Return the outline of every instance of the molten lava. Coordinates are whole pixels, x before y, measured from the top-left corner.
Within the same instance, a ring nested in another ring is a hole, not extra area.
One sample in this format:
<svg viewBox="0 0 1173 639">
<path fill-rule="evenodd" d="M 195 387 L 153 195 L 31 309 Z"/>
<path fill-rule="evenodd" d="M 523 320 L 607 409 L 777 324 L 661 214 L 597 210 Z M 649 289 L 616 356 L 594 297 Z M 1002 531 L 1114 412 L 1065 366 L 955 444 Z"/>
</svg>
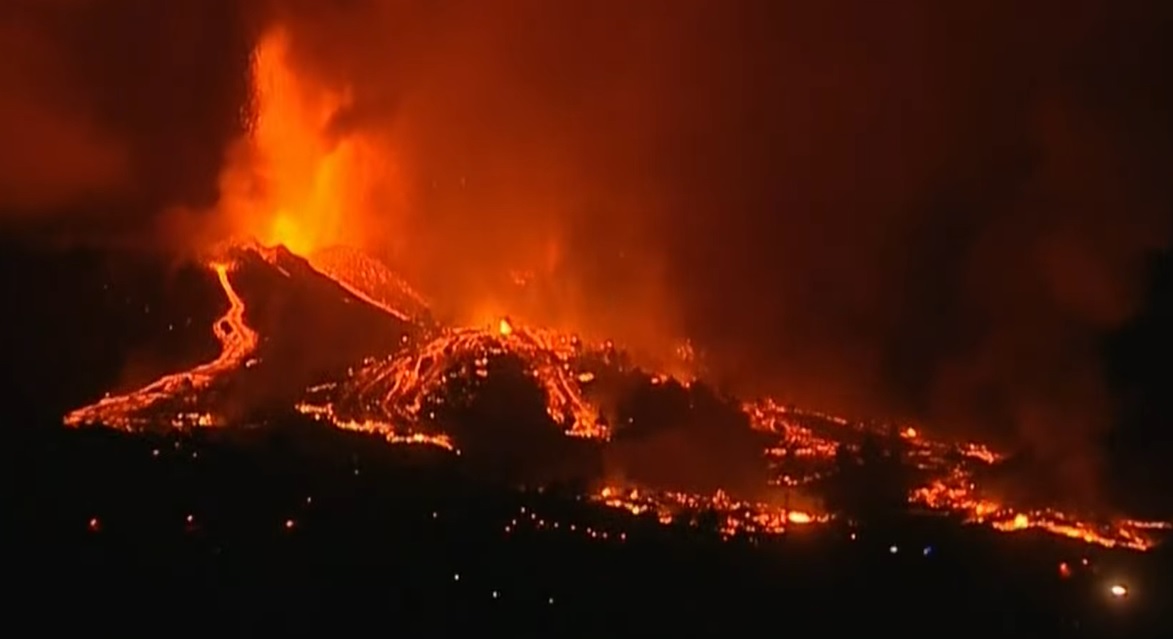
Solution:
<svg viewBox="0 0 1173 639">
<path fill-rule="evenodd" d="M 705 496 L 669 491 L 652 491 L 635 488 L 623 489 L 607 485 L 591 498 L 610 507 L 626 510 L 634 515 L 653 515 L 663 524 L 682 522 L 694 524 L 709 514 L 716 515 L 716 526 L 719 533 L 726 537 L 742 534 L 771 535 L 783 533 L 789 528 L 828 521 L 830 517 L 775 506 L 768 504 L 740 501 L 732 498 L 721 490 L 710 496 Z"/>
<path fill-rule="evenodd" d="M 241 368 L 257 347 L 258 335 L 245 322 L 245 303 L 232 286 L 229 275 L 232 264 L 215 262 L 208 265 L 216 274 L 229 303 L 229 310 L 213 324 L 213 331 L 221 346 L 221 353 L 216 359 L 187 371 L 167 375 L 141 389 L 122 395 L 108 396 L 96 403 L 76 410 L 68 414 L 64 421 L 68 425 L 100 424 L 126 430 L 131 430 L 150 425 L 153 419 L 148 413 L 156 410 L 160 404 L 181 402 L 193 398 L 225 375 Z M 176 410 L 172 425 L 177 427 L 188 426 L 208 426 L 216 423 L 216 418 L 208 412 L 188 412 Z"/>
<path fill-rule="evenodd" d="M 515 327 L 506 320 L 501 320 L 495 330 L 475 328 L 446 329 L 426 343 L 366 364 L 342 384 L 316 389 L 327 398 L 302 404 L 302 412 L 331 416 L 335 423 L 362 424 L 397 424 L 411 432 L 432 428 L 438 403 L 442 403 L 445 388 L 453 378 L 488 377 L 487 366 L 492 358 L 507 355 L 515 356 L 525 363 L 531 375 L 544 393 L 548 415 L 571 436 L 605 439 L 609 432 L 600 419 L 598 408 L 585 398 L 577 365 L 590 349 L 575 337 L 537 329 Z"/>
<path fill-rule="evenodd" d="M 601 365 L 614 367 L 611 343 L 589 344 L 575 336 L 502 318 L 484 327 L 436 326 L 427 301 L 392 270 L 360 251 L 380 242 L 373 230 L 389 231 L 386 219 L 406 209 L 398 169 L 384 146 L 349 133 L 339 124 L 353 100 L 346 89 L 316 86 L 291 72 L 289 37 L 279 29 L 264 35 L 253 59 L 253 117 L 246 136 L 234 146 L 221 176 L 219 214 L 235 235 L 258 238 L 262 243 L 233 247 L 253 251 L 281 270 L 271 246 L 284 245 L 350 294 L 349 303 L 366 304 L 418 329 L 419 340 L 404 337 L 399 350 L 356 364 L 347 376 L 310 388 L 296 409 L 340 429 L 370 433 L 394 444 L 426 444 L 459 453 L 460 441 L 443 431 L 436 416 L 454 382 L 482 379 L 490 375 L 490 362 L 500 357 L 516 359 L 541 391 L 548 416 L 570 436 L 605 442 L 614 434 L 588 392 Z M 936 441 L 920 429 L 906 428 L 900 433 L 911 460 L 928 480 L 908 496 L 912 503 L 1006 531 L 1038 529 L 1102 545 L 1143 549 L 1152 545 L 1144 531 L 1155 524 L 1127 521 L 1100 527 L 1055 511 L 1022 511 L 994 502 L 977 487 L 977 470 L 998 462 L 999 456 L 978 443 Z M 98 424 L 129 430 L 158 425 L 177 427 L 208 426 L 222 422 L 208 402 L 206 391 L 250 364 L 259 336 L 245 321 L 245 302 L 231 285 L 232 262 L 210 263 L 229 301 L 229 310 L 212 325 L 223 351 L 214 361 L 163 378 L 137 391 L 107 398 L 66 415 L 67 425 Z M 831 471 L 838 447 L 857 440 L 868 428 L 836 416 L 784 407 L 769 399 L 741 405 L 753 428 L 777 439 L 764 454 L 774 463 L 776 482 L 787 492 L 811 485 Z M 608 486 L 593 496 L 596 501 L 636 513 L 651 513 L 664 522 L 698 520 L 714 514 L 721 533 L 772 533 L 829 519 L 819 512 L 738 500 L 722 492 L 706 496 L 634 487 Z M 693 379 L 693 351 L 686 342 L 677 355 L 690 371 L 677 375 L 686 385 Z M 650 372 L 652 383 L 667 381 L 665 372 Z M 378 214 L 381 224 L 368 224 Z"/>
<path fill-rule="evenodd" d="M 613 435 L 587 391 L 596 378 L 591 366 L 614 366 L 611 343 L 589 344 L 572 335 L 521 325 L 502 318 L 489 327 L 421 329 L 430 336 L 416 342 L 406 339 L 400 351 L 362 363 L 345 379 L 311 387 L 296 410 L 340 429 L 373 434 L 392 444 L 430 445 L 459 454 L 460 442 L 442 430 L 437 417 L 454 382 L 487 378 L 494 358 L 515 357 L 542 392 L 549 417 L 570 436 L 606 441 Z M 1097 525 L 1054 510 L 1016 510 L 982 494 L 976 479 L 979 470 L 999 462 L 1000 456 L 979 443 L 935 440 L 922 431 L 908 426 L 899 432 L 910 462 L 928 479 L 909 494 L 909 502 L 933 510 L 959 514 L 969 521 L 1007 532 L 1035 529 L 1109 547 L 1145 549 L 1153 544 L 1146 531 L 1167 526 L 1161 522 L 1126 521 Z M 229 309 L 212 327 L 223 348 L 219 358 L 188 371 L 169 375 L 136 392 L 110 397 L 70 413 L 64 420 L 71 425 L 98 423 L 121 429 L 135 429 L 160 424 L 176 427 L 207 426 L 219 423 L 212 411 L 190 411 L 206 389 L 245 366 L 257 346 L 258 334 L 245 323 L 245 302 L 232 287 L 229 263 L 211 263 L 229 302 Z M 786 491 L 810 486 L 832 471 L 838 447 L 860 439 L 871 428 L 833 415 L 782 406 L 771 399 L 741 405 L 753 428 L 778 438 L 764 454 L 774 462 L 776 482 Z M 591 497 L 601 503 L 638 514 L 651 513 L 664 522 L 699 521 L 715 512 L 718 529 L 725 535 L 779 533 L 789 527 L 827 520 L 826 514 L 739 500 L 719 491 L 710 496 L 634 487 L 608 486 Z M 395 282 L 394 277 L 365 278 L 352 272 L 337 277 L 361 284 L 365 281 Z M 252 245 L 245 247 L 273 264 L 276 251 Z M 400 319 L 409 315 L 382 303 L 372 305 Z M 370 301 L 376 293 L 360 290 L 356 299 Z M 665 374 L 651 374 L 653 384 L 666 382 Z"/>
</svg>

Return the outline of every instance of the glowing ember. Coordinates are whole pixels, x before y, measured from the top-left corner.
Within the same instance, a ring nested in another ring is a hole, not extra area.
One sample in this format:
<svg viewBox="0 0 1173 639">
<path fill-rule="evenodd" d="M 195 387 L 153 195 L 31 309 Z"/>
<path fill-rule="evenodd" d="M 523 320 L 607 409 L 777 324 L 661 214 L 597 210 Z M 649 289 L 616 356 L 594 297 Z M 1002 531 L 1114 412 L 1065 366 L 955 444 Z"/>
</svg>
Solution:
<svg viewBox="0 0 1173 639">
<path fill-rule="evenodd" d="M 696 525 L 709 513 L 719 532 L 726 537 L 741 534 L 755 534 L 771 535 L 784 533 L 789 526 L 798 526 L 827 521 L 827 516 L 785 509 L 766 504 L 735 500 L 721 490 L 710 496 L 706 496 L 676 492 L 607 486 L 591 497 L 596 501 L 614 508 L 625 510 L 635 515 L 652 515 L 663 525 L 682 521 Z"/>
<path fill-rule="evenodd" d="M 343 246 L 333 246 L 313 253 L 307 259 L 316 270 L 332 279 L 354 296 L 402 320 L 416 322 L 425 320 L 430 314 L 427 301 L 401 277 L 378 260 L 372 258 L 359 251 Z"/>
<path fill-rule="evenodd" d="M 329 407 L 319 407 L 304 402 L 294 407 L 300 412 L 326 422 L 340 429 L 355 432 L 379 436 L 391 444 L 408 444 L 433 446 L 459 454 L 451 438 L 444 434 L 432 435 L 419 432 L 404 431 L 389 424 L 373 421 L 357 421 L 340 419 L 335 416 Z"/>
</svg>

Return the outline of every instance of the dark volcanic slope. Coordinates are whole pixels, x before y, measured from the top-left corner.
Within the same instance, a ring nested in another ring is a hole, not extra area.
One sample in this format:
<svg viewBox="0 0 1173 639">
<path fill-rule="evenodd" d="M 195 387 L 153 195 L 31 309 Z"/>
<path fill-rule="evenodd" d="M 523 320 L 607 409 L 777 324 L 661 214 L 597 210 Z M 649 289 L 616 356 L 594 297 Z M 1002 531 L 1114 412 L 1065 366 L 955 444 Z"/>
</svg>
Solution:
<svg viewBox="0 0 1173 639">
<path fill-rule="evenodd" d="M 126 391 L 147 383 L 163 374 L 184 369 L 215 357 L 220 348 L 209 327 L 229 307 L 214 273 L 198 264 L 176 264 L 171 257 L 142 251 L 83 248 L 61 249 L 5 243 L 0 249 L 0 295 L 5 307 L 0 340 L 0 397 L 8 416 L 58 417 L 66 411 L 101 397 L 107 390 Z"/>
<path fill-rule="evenodd" d="M 204 264 L 178 261 L 161 254 L 123 249 L 78 248 L 66 250 L 7 245 L 0 250 L 0 291 L 9 309 L 0 336 L 2 382 L 0 396 L 9 414 L 51 418 L 100 398 L 105 394 L 133 391 L 166 374 L 182 371 L 215 359 L 220 349 L 210 326 L 229 306 L 216 274 Z M 394 351 L 416 328 L 369 305 L 285 250 L 234 249 L 229 256 L 236 264 L 229 278 L 246 305 L 246 322 L 261 334 L 256 365 L 231 377 L 228 396 L 248 410 L 281 402 L 287 408 L 311 384 L 325 376 L 337 376 L 367 356 Z"/>
<path fill-rule="evenodd" d="M 233 396 L 247 396 L 250 408 L 290 407 L 303 396 L 306 387 L 327 379 L 337 379 L 365 358 L 395 351 L 419 330 L 416 326 L 393 317 L 348 292 L 336 282 L 318 272 L 305 260 L 281 248 L 263 250 L 241 249 L 233 251 L 234 269 L 231 274 L 232 283 L 245 303 L 245 320 L 260 336 L 255 365 L 242 372 L 238 381 L 242 388 Z"/>
</svg>

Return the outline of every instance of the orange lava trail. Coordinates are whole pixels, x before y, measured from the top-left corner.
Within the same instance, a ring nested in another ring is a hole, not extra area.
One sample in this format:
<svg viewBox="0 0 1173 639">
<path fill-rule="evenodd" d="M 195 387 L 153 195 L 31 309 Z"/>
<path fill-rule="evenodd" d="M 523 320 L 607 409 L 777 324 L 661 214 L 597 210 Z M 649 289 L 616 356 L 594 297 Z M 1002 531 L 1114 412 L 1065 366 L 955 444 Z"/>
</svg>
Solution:
<svg viewBox="0 0 1173 639">
<path fill-rule="evenodd" d="M 575 362 L 587 348 L 575 337 L 550 331 L 513 326 L 505 319 L 495 329 L 469 328 L 444 330 L 431 340 L 381 360 L 373 360 L 357 371 L 338 389 L 341 393 L 325 403 L 308 402 L 299 406 L 299 411 L 327 417 L 337 426 L 361 424 L 393 424 L 410 430 L 432 419 L 428 406 L 451 379 L 462 376 L 488 377 L 487 367 L 491 358 L 506 355 L 517 355 L 529 368 L 531 374 L 546 396 L 547 412 L 552 419 L 563 426 L 567 435 L 604 440 L 610 435 L 596 408 L 583 394 L 582 386 L 589 378 L 575 373 Z"/>
<path fill-rule="evenodd" d="M 221 353 L 216 359 L 186 371 L 167 375 L 144 387 L 126 394 L 106 397 L 95 403 L 70 412 L 64 419 L 65 425 L 74 426 L 100 424 L 125 430 L 133 430 L 147 422 L 142 413 L 162 402 L 184 397 L 206 388 L 221 375 L 239 368 L 256 349 L 259 335 L 245 323 L 245 304 L 232 286 L 229 276 L 230 264 L 217 262 L 209 265 L 215 272 L 230 304 L 228 311 L 213 324 L 214 334 L 221 344 Z M 196 425 L 211 425 L 213 419 L 206 415 L 200 415 L 194 420 Z"/>
</svg>

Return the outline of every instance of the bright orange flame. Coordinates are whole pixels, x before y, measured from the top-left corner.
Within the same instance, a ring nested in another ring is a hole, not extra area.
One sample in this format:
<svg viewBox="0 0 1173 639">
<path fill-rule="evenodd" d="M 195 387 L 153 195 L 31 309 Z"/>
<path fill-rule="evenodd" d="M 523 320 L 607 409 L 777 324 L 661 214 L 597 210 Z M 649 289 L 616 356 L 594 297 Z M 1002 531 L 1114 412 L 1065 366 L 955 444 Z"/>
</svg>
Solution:
<svg viewBox="0 0 1173 639">
<path fill-rule="evenodd" d="M 787 519 L 790 523 L 797 524 L 806 524 L 814 521 L 814 517 L 808 513 L 799 511 L 790 511 L 787 515 Z"/>
<path fill-rule="evenodd" d="M 499 322 L 498 327 L 498 331 L 501 336 L 510 336 L 513 332 L 513 328 L 511 324 L 508 319 L 502 318 Z"/>
<path fill-rule="evenodd" d="M 386 148 L 375 149 L 369 139 L 338 130 L 338 119 L 353 102 L 349 92 L 314 85 L 291 69 L 289 35 L 277 28 L 261 39 L 254 53 L 252 68 L 253 96 L 253 118 L 248 134 L 234 149 L 221 179 L 221 208 L 238 234 L 254 237 L 264 245 L 282 245 L 305 257 L 320 249 L 339 244 L 365 248 L 371 245 L 373 225 L 363 223 L 377 207 L 382 213 L 396 205 L 381 196 L 398 193 L 398 180 Z M 376 207 L 374 199 L 377 193 L 381 198 Z M 381 218 L 380 226 L 385 228 L 387 221 Z"/>
</svg>

